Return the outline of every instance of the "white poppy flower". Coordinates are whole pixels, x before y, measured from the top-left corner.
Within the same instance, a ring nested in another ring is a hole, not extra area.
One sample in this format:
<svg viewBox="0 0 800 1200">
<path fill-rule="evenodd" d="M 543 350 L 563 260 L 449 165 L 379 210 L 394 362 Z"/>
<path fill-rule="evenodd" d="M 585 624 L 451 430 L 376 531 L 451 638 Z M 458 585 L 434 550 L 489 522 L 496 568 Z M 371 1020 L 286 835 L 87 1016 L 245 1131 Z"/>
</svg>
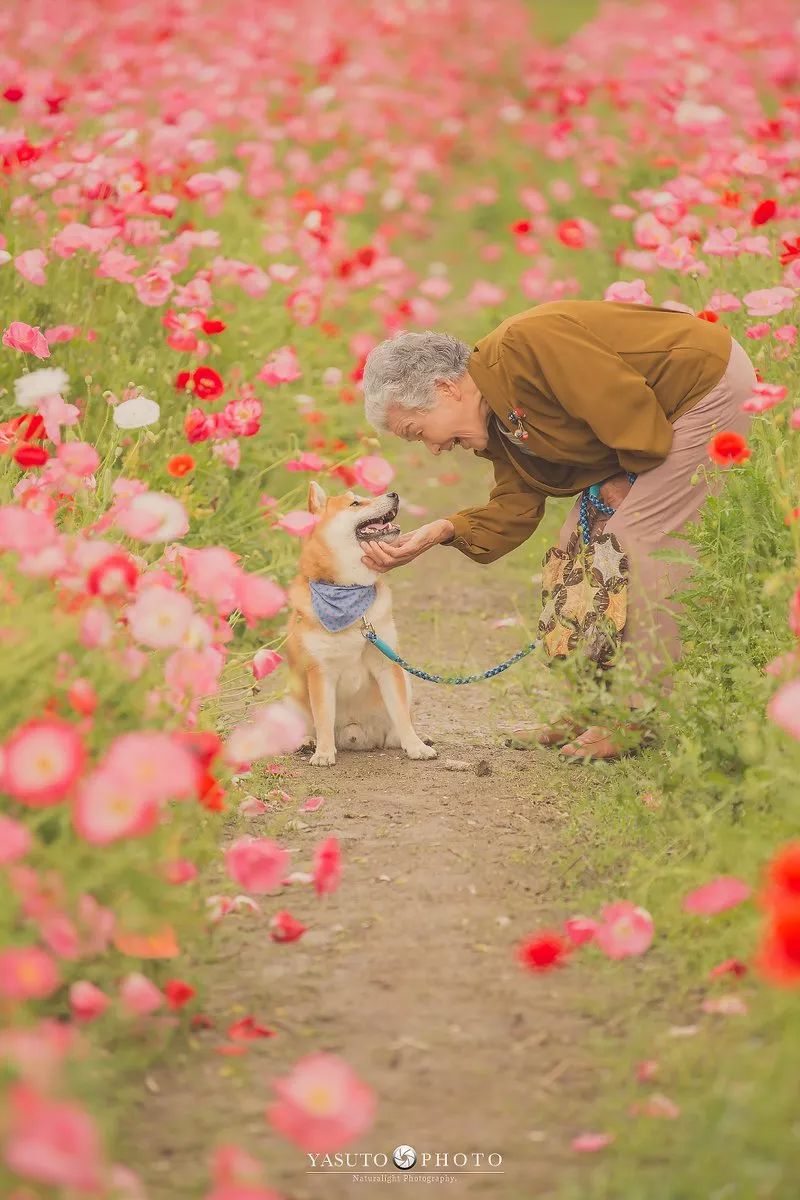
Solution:
<svg viewBox="0 0 800 1200">
<path fill-rule="evenodd" d="M 115 424 L 121 429 L 131 430 L 151 425 L 157 422 L 160 416 L 160 407 L 155 401 L 143 396 L 138 396 L 121 403 L 114 408 L 113 417 Z"/>
<path fill-rule="evenodd" d="M 54 367 L 48 367 L 32 371 L 20 377 L 14 381 L 15 398 L 18 406 L 24 408 L 34 408 L 43 400 L 57 395 L 66 396 L 69 391 L 69 378 L 67 374 L 62 368 Z"/>
</svg>

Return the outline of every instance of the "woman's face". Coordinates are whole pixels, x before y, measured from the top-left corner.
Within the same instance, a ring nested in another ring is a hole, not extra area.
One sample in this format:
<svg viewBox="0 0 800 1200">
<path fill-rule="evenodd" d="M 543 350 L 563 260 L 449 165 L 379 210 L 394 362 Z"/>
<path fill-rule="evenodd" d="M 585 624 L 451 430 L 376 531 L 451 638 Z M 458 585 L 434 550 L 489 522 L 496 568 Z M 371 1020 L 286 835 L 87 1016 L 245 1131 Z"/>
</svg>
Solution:
<svg viewBox="0 0 800 1200">
<path fill-rule="evenodd" d="M 461 379 L 440 381 L 436 386 L 437 398 L 434 407 L 428 410 L 413 410 L 395 406 L 386 414 L 389 431 L 408 441 L 421 441 L 432 454 L 438 455 L 458 447 L 468 450 L 484 450 L 488 443 L 488 405 L 470 376 L 466 373 Z"/>
</svg>

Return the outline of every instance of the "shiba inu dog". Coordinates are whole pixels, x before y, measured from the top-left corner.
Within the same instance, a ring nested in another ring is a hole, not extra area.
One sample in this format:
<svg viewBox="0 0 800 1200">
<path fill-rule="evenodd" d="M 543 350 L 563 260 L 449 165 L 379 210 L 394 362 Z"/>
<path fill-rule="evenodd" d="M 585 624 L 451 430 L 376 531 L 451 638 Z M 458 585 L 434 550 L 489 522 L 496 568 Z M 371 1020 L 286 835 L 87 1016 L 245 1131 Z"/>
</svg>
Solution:
<svg viewBox="0 0 800 1200">
<path fill-rule="evenodd" d="M 311 764 L 330 767 L 336 761 L 336 749 L 365 750 L 400 746 L 411 759 L 433 759 L 437 753 L 416 734 L 410 715 L 410 682 L 404 671 L 381 654 L 362 634 L 361 617 L 366 617 L 380 637 L 397 646 L 389 585 L 361 561 L 363 542 L 397 537 L 400 531 L 394 523 L 399 503 L 396 492 L 372 500 L 348 492 L 329 498 L 316 482 L 310 483 L 308 509 L 319 518 L 316 527 L 306 539 L 300 556 L 299 573 L 288 591 L 291 611 L 286 649 L 296 697 L 308 715 L 315 732 L 316 745 Z"/>
</svg>

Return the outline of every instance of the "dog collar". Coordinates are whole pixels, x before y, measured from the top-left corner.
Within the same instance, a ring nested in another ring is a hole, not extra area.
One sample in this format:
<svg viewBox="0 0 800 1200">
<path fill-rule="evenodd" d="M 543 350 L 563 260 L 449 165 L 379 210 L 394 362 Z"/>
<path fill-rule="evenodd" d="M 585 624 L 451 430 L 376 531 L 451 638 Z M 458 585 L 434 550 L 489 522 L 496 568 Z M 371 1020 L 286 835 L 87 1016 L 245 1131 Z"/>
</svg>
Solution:
<svg viewBox="0 0 800 1200">
<path fill-rule="evenodd" d="M 311 595 L 313 611 L 324 628 L 332 633 L 342 631 L 359 620 L 373 603 L 376 597 L 376 585 L 339 585 L 321 581 L 311 580 L 309 584 Z"/>
</svg>

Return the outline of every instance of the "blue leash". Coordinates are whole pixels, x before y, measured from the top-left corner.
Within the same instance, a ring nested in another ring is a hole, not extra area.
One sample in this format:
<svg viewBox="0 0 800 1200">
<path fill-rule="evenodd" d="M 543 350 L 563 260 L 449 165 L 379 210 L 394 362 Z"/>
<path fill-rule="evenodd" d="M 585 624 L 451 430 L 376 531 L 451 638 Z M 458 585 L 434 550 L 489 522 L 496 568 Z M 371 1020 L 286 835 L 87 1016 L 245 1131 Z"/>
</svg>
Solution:
<svg viewBox="0 0 800 1200">
<path fill-rule="evenodd" d="M 539 643 L 534 642 L 519 651 L 506 661 L 482 673 L 469 676 L 446 676 L 434 675 L 412 666 L 401 657 L 381 638 L 377 635 L 371 624 L 362 617 L 362 634 L 370 642 L 386 657 L 408 673 L 421 679 L 438 684 L 461 685 L 478 682 L 495 677 L 532 652 Z"/>
<path fill-rule="evenodd" d="M 362 616 L 362 635 L 370 642 L 387 658 L 398 665 L 409 674 L 426 681 L 439 684 L 454 685 L 463 685 L 483 681 L 497 676 L 532 652 L 539 643 L 533 642 L 517 652 L 510 658 L 484 672 L 468 676 L 448 676 L 434 675 L 411 665 L 377 635 L 371 624 Z M 596 484 L 582 491 L 581 497 L 578 522 L 585 546 L 589 546 L 590 536 L 588 511 L 590 502 L 596 510 L 606 516 L 613 516 L 616 510 L 605 504 L 600 497 L 600 485 Z M 635 474 L 627 472 L 628 481 L 633 484 L 636 478 Z"/>
</svg>

